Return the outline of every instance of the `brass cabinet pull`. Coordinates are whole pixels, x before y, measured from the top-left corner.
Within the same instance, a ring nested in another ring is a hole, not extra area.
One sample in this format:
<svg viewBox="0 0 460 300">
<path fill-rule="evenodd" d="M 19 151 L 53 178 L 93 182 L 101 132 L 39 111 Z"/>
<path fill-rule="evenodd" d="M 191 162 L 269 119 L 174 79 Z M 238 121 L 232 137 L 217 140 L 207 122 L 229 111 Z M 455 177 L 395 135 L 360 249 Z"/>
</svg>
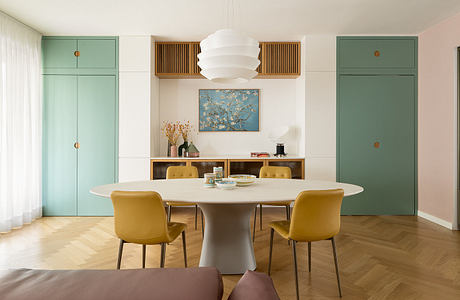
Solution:
<svg viewBox="0 0 460 300">
<path fill-rule="evenodd" d="M 80 148 L 80 144 L 77 142 L 74 143 L 74 148 L 79 149 Z"/>
<path fill-rule="evenodd" d="M 377 49 L 374 53 L 374 54 L 375 57 L 379 57 L 380 55 L 380 53 Z"/>
<path fill-rule="evenodd" d="M 375 142 L 374 145 L 375 148 L 379 148 L 380 146 L 380 142 Z"/>
<path fill-rule="evenodd" d="M 80 56 L 80 52 L 78 50 L 74 52 L 74 56 L 79 57 Z"/>
</svg>

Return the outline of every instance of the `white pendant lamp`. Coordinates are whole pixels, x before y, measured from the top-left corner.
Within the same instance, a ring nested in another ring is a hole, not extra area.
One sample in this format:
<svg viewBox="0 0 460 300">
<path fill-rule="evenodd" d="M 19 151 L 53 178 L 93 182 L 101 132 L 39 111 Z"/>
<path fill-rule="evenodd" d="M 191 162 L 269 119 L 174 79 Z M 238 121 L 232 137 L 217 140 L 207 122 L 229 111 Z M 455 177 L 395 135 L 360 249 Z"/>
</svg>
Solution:
<svg viewBox="0 0 460 300">
<path fill-rule="evenodd" d="M 258 41 L 252 38 L 248 37 L 233 29 L 221 29 L 210 35 L 200 43 L 201 51 L 198 55 L 198 65 L 201 69 L 201 74 L 211 81 L 218 83 L 243 83 L 248 81 L 257 75 L 256 69 L 260 63 L 258 58 L 260 49 Z"/>
</svg>

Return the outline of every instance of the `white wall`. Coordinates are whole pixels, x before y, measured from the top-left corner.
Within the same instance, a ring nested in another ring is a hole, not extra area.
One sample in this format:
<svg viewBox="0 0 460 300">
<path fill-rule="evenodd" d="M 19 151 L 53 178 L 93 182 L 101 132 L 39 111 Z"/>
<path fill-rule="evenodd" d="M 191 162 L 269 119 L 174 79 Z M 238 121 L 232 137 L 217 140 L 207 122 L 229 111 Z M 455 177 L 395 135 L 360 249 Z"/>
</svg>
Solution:
<svg viewBox="0 0 460 300">
<path fill-rule="evenodd" d="M 306 110 L 305 123 L 306 137 L 305 135 L 306 149 L 306 179 L 336 180 L 336 36 L 330 36 L 320 35 L 318 36 L 306 36 L 305 42 L 306 54 L 306 98 L 305 108 Z"/>
<path fill-rule="evenodd" d="M 152 142 L 151 133 L 151 120 L 155 118 L 151 111 L 152 93 L 155 87 L 153 77 L 151 65 L 153 42 L 151 36 L 121 36 L 119 39 L 119 181 L 148 180 L 150 176 L 149 160 L 151 153 Z"/>
<path fill-rule="evenodd" d="M 159 84 L 160 94 L 160 120 L 179 121 L 190 120 L 196 130 L 192 135 L 192 140 L 199 150 L 202 156 L 219 155 L 249 155 L 251 151 L 266 151 L 273 154 L 275 150 L 275 143 L 268 138 L 271 129 L 281 126 L 292 126 L 295 131 L 286 141 L 286 152 L 291 155 L 297 155 L 299 147 L 299 124 L 296 119 L 298 117 L 296 105 L 296 79 L 255 79 L 246 84 L 220 85 L 205 79 L 161 79 Z M 198 132 L 198 89 L 212 89 L 214 88 L 260 88 L 260 132 Z M 167 141 L 166 137 L 160 137 L 160 155 L 164 156 L 167 152 Z"/>
</svg>

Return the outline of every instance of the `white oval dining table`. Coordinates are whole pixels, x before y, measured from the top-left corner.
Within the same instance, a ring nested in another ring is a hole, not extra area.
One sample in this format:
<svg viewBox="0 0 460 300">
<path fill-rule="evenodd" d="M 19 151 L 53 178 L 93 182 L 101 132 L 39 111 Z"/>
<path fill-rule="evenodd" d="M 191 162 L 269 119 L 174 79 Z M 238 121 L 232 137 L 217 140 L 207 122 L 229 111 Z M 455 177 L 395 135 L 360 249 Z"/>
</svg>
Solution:
<svg viewBox="0 0 460 300">
<path fill-rule="evenodd" d="M 326 190 L 340 188 L 344 190 L 344 196 L 350 196 L 362 192 L 363 188 L 357 185 L 327 181 L 284 179 L 259 179 L 252 185 L 226 190 L 215 188 L 208 188 L 203 186 L 203 179 L 187 179 L 159 180 L 128 182 L 111 184 L 94 187 L 90 192 L 98 196 L 107 197 L 115 190 L 130 191 L 155 191 L 159 193 L 165 202 L 184 202 L 197 203 L 204 213 L 206 223 L 199 267 L 214 266 L 223 274 L 241 274 L 248 270 L 256 270 L 256 263 L 251 235 L 250 218 L 255 206 L 259 203 L 265 203 L 295 200 L 300 191 L 311 190 Z"/>
</svg>

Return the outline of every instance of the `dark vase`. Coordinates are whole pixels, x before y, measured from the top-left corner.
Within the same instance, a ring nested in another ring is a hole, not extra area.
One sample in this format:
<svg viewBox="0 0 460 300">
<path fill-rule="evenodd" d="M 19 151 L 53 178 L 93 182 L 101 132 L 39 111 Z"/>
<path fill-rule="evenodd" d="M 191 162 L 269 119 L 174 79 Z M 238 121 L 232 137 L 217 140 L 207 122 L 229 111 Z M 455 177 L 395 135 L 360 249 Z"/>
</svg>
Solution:
<svg viewBox="0 0 460 300">
<path fill-rule="evenodd" d="M 188 141 L 184 141 L 184 143 L 183 144 L 179 146 L 178 151 L 178 156 L 181 157 L 182 157 L 184 152 L 184 155 L 186 150 L 187 152 L 188 146 Z"/>
</svg>

